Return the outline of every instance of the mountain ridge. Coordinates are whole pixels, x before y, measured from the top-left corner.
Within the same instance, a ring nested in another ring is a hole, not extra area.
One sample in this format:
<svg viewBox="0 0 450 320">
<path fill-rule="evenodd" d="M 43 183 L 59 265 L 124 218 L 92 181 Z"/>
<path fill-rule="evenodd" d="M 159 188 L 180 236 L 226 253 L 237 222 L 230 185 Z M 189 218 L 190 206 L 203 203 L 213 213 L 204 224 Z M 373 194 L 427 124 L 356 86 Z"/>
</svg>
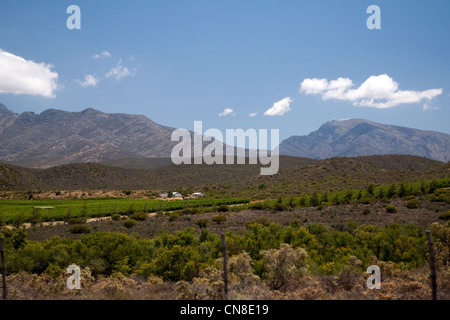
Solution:
<svg viewBox="0 0 450 320">
<path fill-rule="evenodd" d="M 340 121 L 336 120 L 330 121 L 324 124 L 317 130 L 305 136 L 292 136 L 280 143 L 280 154 L 293 156 L 308 157 L 318 159 L 324 159 L 334 157 L 351 157 L 371 155 L 396 154 L 413 155 L 425 157 L 436 160 L 443 161 L 450 161 L 450 135 L 438 132 L 422 130 L 392 125 L 386 125 L 362 119 L 351 119 Z"/>
<path fill-rule="evenodd" d="M 171 133 L 176 129 L 156 123 L 144 115 L 134 115 L 123 113 L 106 113 L 90 108 L 77 112 L 72 112 L 54 109 L 48 109 L 38 114 L 31 112 L 15 113 L 0 103 L 0 162 L 30 167 L 43 168 L 71 163 L 118 163 L 124 159 L 170 158 L 172 149 L 178 142 L 171 141 Z M 450 135 L 438 132 L 421 130 L 398 126 L 381 124 L 363 119 L 351 119 L 341 121 L 335 120 L 325 123 L 317 130 L 305 136 L 292 136 L 280 142 L 279 153 L 283 155 L 315 159 L 326 159 L 336 157 L 352 157 L 389 154 L 402 154 L 419 156 L 440 161 L 450 161 Z M 155 165 L 141 161 L 133 160 L 136 166 L 142 165 L 146 167 Z"/>
</svg>

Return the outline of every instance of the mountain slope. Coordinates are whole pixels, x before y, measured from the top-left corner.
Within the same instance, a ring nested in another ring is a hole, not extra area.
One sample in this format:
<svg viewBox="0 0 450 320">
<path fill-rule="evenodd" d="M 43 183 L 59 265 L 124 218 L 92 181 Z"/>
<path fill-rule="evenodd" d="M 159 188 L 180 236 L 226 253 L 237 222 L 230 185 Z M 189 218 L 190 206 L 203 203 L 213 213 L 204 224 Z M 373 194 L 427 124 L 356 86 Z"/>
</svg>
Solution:
<svg viewBox="0 0 450 320">
<path fill-rule="evenodd" d="M 129 157 L 169 157 L 174 143 L 169 140 L 174 129 L 160 125 L 141 115 L 113 114 L 103 113 L 94 109 L 87 109 L 81 112 L 69 112 L 51 109 L 38 114 L 27 112 L 18 115 L 8 110 L 4 105 L 0 105 L 0 161 L 25 164 L 31 164 L 35 166 L 47 166 L 78 162 L 98 162 Z"/>
<path fill-rule="evenodd" d="M 450 161 L 450 135 L 437 132 L 420 130 L 390 125 L 386 125 L 359 119 L 352 119 L 343 121 L 331 121 L 324 124 L 316 131 L 306 136 L 293 136 L 281 142 L 280 147 L 280 154 L 320 159 L 324 159 L 334 157 L 350 157 L 370 155 L 395 154 L 413 155 L 425 157 L 441 161 Z"/>
</svg>

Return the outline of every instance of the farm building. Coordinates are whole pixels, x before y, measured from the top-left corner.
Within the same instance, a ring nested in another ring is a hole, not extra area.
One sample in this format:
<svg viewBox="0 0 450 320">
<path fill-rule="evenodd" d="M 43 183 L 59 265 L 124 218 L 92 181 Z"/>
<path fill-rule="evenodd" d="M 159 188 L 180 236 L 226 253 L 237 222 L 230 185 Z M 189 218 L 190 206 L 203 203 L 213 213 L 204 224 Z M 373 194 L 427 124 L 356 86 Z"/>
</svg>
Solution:
<svg viewBox="0 0 450 320">
<path fill-rule="evenodd" d="M 205 196 L 205 194 L 204 193 L 196 192 L 191 195 L 194 197 L 198 197 Z"/>
</svg>

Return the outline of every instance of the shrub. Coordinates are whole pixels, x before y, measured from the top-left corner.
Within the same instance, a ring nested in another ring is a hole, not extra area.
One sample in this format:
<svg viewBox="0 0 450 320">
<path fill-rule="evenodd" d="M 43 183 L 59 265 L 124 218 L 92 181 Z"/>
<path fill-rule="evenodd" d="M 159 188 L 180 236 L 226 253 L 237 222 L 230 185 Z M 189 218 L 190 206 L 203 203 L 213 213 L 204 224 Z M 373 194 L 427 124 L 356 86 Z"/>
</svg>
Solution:
<svg viewBox="0 0 450 320">
<path fill-rule="evenodd" d="M 129 217 L 132 219 L 133 219 L 137 221 L 142 221 L 146 220 L 147 216 L 144 212 L 137 212 L 133 214 Z"/>
<path fill-rule="evenodd" d="M 73 217 L 74 218 L 69 218 L 67 221 L 68 224 L 71 225 L 78 225 L 85 224 L 86 222 L 86 218 L 80 217 L 77 218 Z"/>
<path fill-rule="evenodd" d="M 155 275 L 162 278 L 165 281 L 173 281 L 186 280 L 188 281 L 198 275 L 195 252 L 191 246 L 185 246 L 175 245 L 171 248 L 165 248 L 160 251 L 152 262 L 148 264 L 144 264 L 139 273 L 145 276 L 150 275 Z"/>
<path fill-rule="evenodd" d="M 273 210 L 278 211 L 287 211 L 288 209 L 289 208 L 285 205 L 281 203 L 277 203 L 273 206 Z"/>
<path fill-rule="evenodd" d="M 63 273 L 63 269 L 57 265 L 50 263 L 44 272 L 49 275 L 55 278 L 59 276 Z"/>
<path fill-rule="evenodd" d="M 327 228 L 325 225 L 318 223 L 320 224 L 310 224 L 307 226 L 307 230 L 312 234 L 316 234 L 315 235 L 321 234 L 327 232 L 328 229 Z"/>
<path fill-rule="evenodd" d="M 90 227 L 84 224 L 74 224 L 69 227 L 69 232 L 73 234 L 87 234 L 91 232 L 91 231 Z"/>
<path fill-rule="evenodd" d="M 373 199 L 366 197 L 362 197 L 364 198 L 361 198 L 359 202 L 363 204 L 371 204 L 373 201 Z"/>
<path fill-rule="evenodd" d="M 280 245 L 280 250 L 271 249 L 260 252 L 263 258 L 263 268 L 264 270 L 263 277 L 268 285 L 272 289 L 277 290 L 290 283 L 305 274 L 306 274 L 307 270 L 308 255 L 305 249 L 299 248 L 294 249 L 288 244 L 285 243 Z"/>
<path fill-rule="evenodd" d="M 386 211 L 389 213 L 395 213 L 397 210 L 395 206 L 393 205 L 387 205 L 386 207 Z"/>
<path fill-rule="evenodd" d="M 255 203 L 251 203 L 248 208 L 250 209 L 257 210 L 262 210 L 266 208 L 265 204 L 263 203 L 265 202 L 257 202 Z"/>
<path fill-rule="evenodd" d="M 221 223 L 226 221 L 227 219 L 225 215 L 217 215 L 211 220 L 214 222 L 218 224 L 222 224 Z"/>
<path fill-rule="evenodd" d="M 441 214 L 438 218 L 445 221 L 450 220 L 450 210 L 446 212 Z"/>
<path fill-rule="evenodd" d="M 17 228 L 21 227 L 24 222 L 25 224 L 26 219 L 25 214 L 22 212 L 18 212 L 14 217 L 12 222 L 13 226 Z"/>
<path fill-rule="evenodd" d="M 197 226 L 201 229 L 205 228 L 207 227 L 208 219 L 199 219 L 197 222 Z"/>
<path fill-rule="evenodd" d="M 226 205 L 220 205 L 217 210 L 219 212 L 228 212 L 229 210 L 228 206 Z"/>
<path fill-rule="evenodd" d="M 171 212 L 169 215 L 169 221 L 171 222 L 177 220 L 179 216 L 179 214 L 175 212 Z"/>
<path fill-rule="evenodd" d="M 131 216 L 132 215 L 136 212 L 135 211 L 133 204 L 131 204 L 128 209 L 127 211 L 127 215 Z"/>
<path fill-rule="evenodd" d="M 124 221 L 124 226 L 129 229 L 130 228 L 134 227 L 137 223 L 137 221 L 133 219 L 126 219 L 128 220 Z"/>
<path fill-rule="evenodd" d="M 32 225 L 37 225 L 42 221 L 42 217 L 41 210 L 36 208 L 33 208 L 31 215 L 30 221 Z"/>
<path fill-rule="evenodd" d="M 119 214 L 113 214 L 112 216 L 112 220 L 117 221 L 121 219 L 121 215 Z"/>
<path fill-rule="evenodd" d="M 416 199 L 412 199 L 407 202 L 406 207 L 409 209 L 416 209 L 420 207 L 419 201 Z"/>
<path fill-rule="evenodd" d="M 185 215 L 192 214 L 197 214 L 198 212 L 198 208 L 184 208 L 181 212 L 181 214 Z"/>
<path fill-rule="evenodd" d="M 310 196 L 309 201 L 309 205 L 315 207 L 319 205 L 319 198 L 316 192 L 315 192 Z"/>
<path fill-rule="evenodd" d="M 367 188 L 367 193 L 370 195 L 374 195 L 375 186 L 372 182 Z"/>
<path fill-rule="evenodd" d="M 363 213 L 363 215 L 367 215 L 371 213 L 370 209 L 368 208 L 364 208 Z"/>
</svg>

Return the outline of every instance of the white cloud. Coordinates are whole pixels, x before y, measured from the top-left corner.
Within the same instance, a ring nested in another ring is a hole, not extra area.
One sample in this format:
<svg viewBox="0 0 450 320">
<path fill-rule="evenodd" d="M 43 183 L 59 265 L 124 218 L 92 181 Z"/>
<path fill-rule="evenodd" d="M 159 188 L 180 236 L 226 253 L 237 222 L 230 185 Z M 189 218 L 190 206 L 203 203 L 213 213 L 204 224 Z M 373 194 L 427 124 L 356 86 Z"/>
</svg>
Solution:
<svg viewBox="0 0 450 320">
<path fill-rule="evenodd" d="M 95 78 L 93 75 L 87 74 L 82 82 L 82 80 L 77 80 L 83 87 L 96 86 L 100 80 L 99 78 Z"/>
<path fill-rule="evenodd" d="M 424 104 L 423 107 L 423 111 L 432 111 L 437 110 L 440 108 L 429 104 Z"/>
<path fill-rule="evenodd" d="M 307 94 L 318 94 L 323 92 L 328 86 L 328 81 L 325 79 L 319 79 L 313 78 L 315 79 L 304 79 L 301 85 L 301 91 Z"/>
<path fill-rule="evenodd" d="M 233 109 L 229 108 L 225 108 L 222 112 L 217 115 L 221 116 L 225 116 L 233 113 Z"/>
<path fill-rule="evenodd" d="M 259 113 L 255 112 L 254 113 L 250 113 L 249 116 L 250 117 L 254 117 Z"/>
<path fill-rule="evenodd" d="M 274 116 L 276 115 L 280 115 L 280 116 L 287 112 L 291 110 L 290 105 L 292 103 L 292 99 L 290 97 L 286 97 L 281 100 L 274 103 L 272 107 L 265 111 L 264 115 Z"/>
<path fill-rule="evenodd" d="M 91 58 L 96 59 L 98 59 L 102 57 L 109 57 L 113 56 L 107 51 L 104 51 L 100 54 L 96 54 Z"/>
<path fill-rule="evenodd" d="M 46 97 L 54 97 L 54 91 L 58 89 L 57 79 L 58 77 L 58 73 L 51 70 L 53 66 L 49 64 L 33 62 L 0 49 L 0 93 L 24 94 L 33 95 L 38 95 Z"/>
<path fill-rule="evenodd" d="M 304 79 L 300 86 L 300 92 L 307 94 L 320 94 L 323 100 L 331 100 L 329 99 L 348 101 L 352 102 L 356 106 L 361 106 L 372 107 L 381 109 L 394 107 L 402 104 L 413 103 L 417 103 L 425 100 L 429 101 L 442 93 L 442 89 L 431 89 L 423 91 L 403 90 L 398 89 L 399 84 L 386 74 L 375 76 L 370 76 L 359 88 L 351 89 L 354 85 L 351 79 L 345 78 L 339 78 L 336 80 L 329 81 L 326 79 Z"/>
<path fill-rule="evenodd" d="M 122 66 L 122 59 L 119 59 L 119 60 L 116 66 L 114 67 L 105 75 L 107 79 L 108 78 L 112 77 L 116 80 L 119 81 L 128 76 L 131 76 L 135 74 L 131 72 L 130 71 L 127 67 Z"/>
</svg>

